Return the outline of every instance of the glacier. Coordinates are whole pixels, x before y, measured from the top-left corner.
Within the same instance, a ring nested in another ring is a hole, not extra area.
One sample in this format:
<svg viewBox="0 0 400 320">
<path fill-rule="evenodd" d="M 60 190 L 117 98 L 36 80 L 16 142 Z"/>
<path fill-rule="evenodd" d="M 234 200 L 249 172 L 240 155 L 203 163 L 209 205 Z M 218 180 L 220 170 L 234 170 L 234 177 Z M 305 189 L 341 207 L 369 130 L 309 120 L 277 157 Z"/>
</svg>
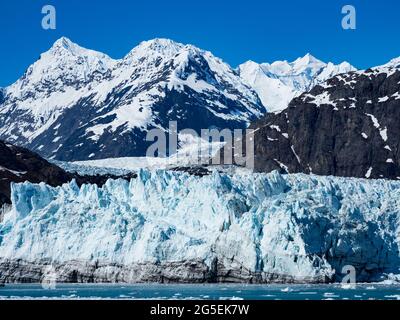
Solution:
<svg viewBox="0 0 400 320">
<path fill-rule="evenodd" d="M 20 183 L 12 185 L 12 208 L 5 213 L 0 224 L 0 282 L 41 282 L 50 265 L 60 282 L 176 282 L 321 283 L 342 281 L 342 267 L 350 265 L 355 267 L 358 282 L 382 281 L 400 275 L 400 182 L 387 180 L 372 180 L 296 174 L 283 175 L 275 171 L 268 174 L 229 174 L 213 171 L 209 176 L 199 177 L 180 172 L 141 169 L 133 180 L 110 180 L 101 188 L 95 185 L 83 185 L 79 188 L 75 181 L 56 188 L 43 184 Z"/>
</svg>

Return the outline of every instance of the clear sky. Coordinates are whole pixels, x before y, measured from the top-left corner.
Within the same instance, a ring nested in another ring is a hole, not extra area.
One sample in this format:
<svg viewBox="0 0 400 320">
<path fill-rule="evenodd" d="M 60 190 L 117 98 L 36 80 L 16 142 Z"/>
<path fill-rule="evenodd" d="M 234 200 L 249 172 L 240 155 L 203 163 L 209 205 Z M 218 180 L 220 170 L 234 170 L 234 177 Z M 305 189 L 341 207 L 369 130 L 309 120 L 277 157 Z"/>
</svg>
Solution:
<svg viewBox="0 0 400 320">
<path fill-rule="evenodd" d="M 259 62 L 271 62 L 277 60 L 292 60 L 309 52 L 321 60 L 337 63 L 346 60 L 359 68 L 364 68 L 385 63 L 392 58 L 400 56 L 400 0 L 274 0 L 199 0 L 195 1 L 185 0 L 109 0 L 0 0 L 0 86 L 11 84 L 23 74 L 27 67 L 31 64 L 61 36 L 66 36 L 82 46 L 104 52 L 114 58 L 121 58 L 141 41 L 159 37 L 170 38 L 176 41 L 193 44 L 211 51 L 234 67 L 249 59 Z M 344 31 L 341 26 L 341 8 L 348 3 L 356 7 L 357 13 L 357 29 Z M 41 26 L 42 15 L 41 10 L 45 4 L 55 5 L 57 12 L 57 30 L 44 30 Z"/>
</svg>

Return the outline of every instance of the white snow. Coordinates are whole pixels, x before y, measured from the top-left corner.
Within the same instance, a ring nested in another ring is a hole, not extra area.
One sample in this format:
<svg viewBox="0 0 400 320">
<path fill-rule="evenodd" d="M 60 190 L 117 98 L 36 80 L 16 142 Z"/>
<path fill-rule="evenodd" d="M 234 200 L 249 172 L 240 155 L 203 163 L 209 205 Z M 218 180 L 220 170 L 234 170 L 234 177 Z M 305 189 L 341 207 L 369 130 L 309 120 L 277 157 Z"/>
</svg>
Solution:
<svg viewBox="0 0 400 320">
<path fill-rule="evenodd" d="M 387 132 L 387 128 L 385 127 L 384 129 L 380 130 L 380 134 L 384 142 L 385 140 L 385 143 L 388 139 Z"/>
<path fill-rule="evenodd" d="M 7 171 L 17 176 L 22 176 L 26 174 L 28 172 L 22 171 L 20 171 L 12 170 L 2 166 L 0 166 L 0 171 Z"/>
<path fill-rule="evenodd" d="M 389 100 L 389 97 L 388 96 L 384 96 L 386 97 L 379 98 L 379 103 L 385 102 Z"/>
<path fill-rule="evenodd" d="M 332 63 L 327 64 L 317 59 L 308 53 L 307 55 L 292 62 L 282 61 L 277 61 L 271 64 L 267 63 L 260 64 L 250 61 L 240 65 L 238 69 L 241 77 L 257 92 L 261 100 L 268 112 L 279 112 L 286 108 L 291 100 L 302 93 L 307 91 L 317 84 L 327 86 L 323 82 L 332 77 L 339 74 L 357 70 L 346 62 L 336 65 Z"/>
<path fill-rule="evenodd" d="M 291 149 L 297 160 L 300 165 L 301 163 L 301 162 L 300 158 L 297 154 L 295 150 L 293 145 L 292 144 Z"/>
<path fill-rule="evenodd" d="M 372 121 L 375 128 L 378 129 L 381 136 L 382 140 L 386 142 L 388 139 L 387 130 L 388 132 L 387 127 L 383 128 L 381 128 L 381 127 L 378 120 L 377 119 L 374 115 L 365 113 L 367 116 L 371 118 Z"/>
<path fill-rule="evenodd" d="M 372 121 L 375 128 L 379 129 L 380 127 L 380 125 L 377 119 L 374 115 L 370 114 L 368 114 L 366 113 L 367 116 L 370 117 Z"/>
<path fill-rule="evenodd" d="M 326 91 L 323 92 L 323 93 L 314 97 L 312 102 L 316 104 L 318 106 L 324 105 L 328 104 L 336 106 L 331 99 L 329 93 Z"/>
<path fill-rule="evenodd" d="M 281 132 L 281 130 L 279 126 L 275 125 L 270 125 L 270 128 L 279 132 Z"/>
</svg>

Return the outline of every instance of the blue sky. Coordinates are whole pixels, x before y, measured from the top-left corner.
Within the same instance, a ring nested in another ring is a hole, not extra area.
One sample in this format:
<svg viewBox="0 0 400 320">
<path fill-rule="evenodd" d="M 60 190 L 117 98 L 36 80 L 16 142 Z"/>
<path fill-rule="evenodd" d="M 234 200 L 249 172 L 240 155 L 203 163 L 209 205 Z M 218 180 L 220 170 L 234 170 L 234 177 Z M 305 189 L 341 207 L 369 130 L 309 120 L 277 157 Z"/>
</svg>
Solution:
<svg viewBox="0 0 400 320">
<path fill-rule="evenodd" d="M 384 63 L 392 58 L 400 56 L 399 23 L 400 0 L 302 0 L 281 0 L 277 1 L 257 0 L 236 1 L 232 0 L 203 0 L 193 1 L 171 0 L 165 1 L 102 0 L 5 0 L 0 2 L 0 28 L 1 32 L 0 63 L 0 86 L 11 84 L 23 74 L 27 67 L 31 64 L 61 36 L 66 36 L 82 46 L 104 52 L 115 58 L 122 57 L 141 41 L 159 37 L 169 38 L 184 43 L 190 43 L 211 51 L 234 67 L 249 59 L 259 62 L 270 62 L 283 59 L 292 60 L 309 52 L 321 60 L 339 62 L 346 60 L 360 68 L 365 68 Z M 41 8 L 48 3 L 54 5 L 57 10 L 57 29 L 49 31 L 41 29 Z M 353 4 L 357 10 L 357 29 L 344 31 L 341 27 L 341 8 L 346 4 Z"/>
</svg>

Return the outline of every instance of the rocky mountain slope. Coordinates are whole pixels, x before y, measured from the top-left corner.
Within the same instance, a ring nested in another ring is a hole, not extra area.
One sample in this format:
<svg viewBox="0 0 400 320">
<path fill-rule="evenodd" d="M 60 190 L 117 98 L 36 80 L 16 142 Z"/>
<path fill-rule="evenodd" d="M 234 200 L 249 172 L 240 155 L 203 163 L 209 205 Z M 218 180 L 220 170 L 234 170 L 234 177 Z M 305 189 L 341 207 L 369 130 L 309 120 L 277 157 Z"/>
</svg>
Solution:
<svg viewBox="0 0 400 320">
<path fill-rule="evenodd" d="M 77 186 L 74 182 L 57 188 L 29 183 L 14 184 L 12 189 L 13 209 L 6 214 L 0 226 L 0 282 L 40 282 L 51 267 L 53 279 L 60 282 L 188 282 L 314 283 L 339 281 L 343 278 L 342 268 L 348 265 L 355 266 L 357 282 L 380 281 L 400 273 L 399 237 L 400 225 L 400 182 L 395 181 L 309 176 L 303 174 L 281 175 L 276 172 L 269 174 L 236 174 L 232 176 L 215 172 L 202 178 L 183 173 L 160 171 L 141 171 L 135 180 L 110 180 L 101 188 L 95 185 Z"/>
<path fill-rule="evenodd" d="M 149 129 L 159 128 L 168 132 L 168 121 L 178 121 L 178 129 L 192 128 L 197 131 L 211 127 L 230 128 L 243 128 L 266 112 L 255 91 L 245 84 L 233 69 L 210 53 L 190 45 L 184 45 L 165 39 L 157 39 L 141 43 L 122 59 L 114 60 L 104 54 L 83 48 L 62 37 L 30 67 L 21 79 L 6 89 L 0 97 L 0 139 L 29 148 L 47 158 L 69 161 L 131 156 L 144 156 L 149 145 L 145 138 Z"/>
<path fill-rule="evenodd" d="M 11 183 L 18 183 L 28 181 L 34 183 L 45 183 L 50 186 L 59 186 L 72 180 L 75 179 L 79 185 L 86 183 L 93 183 L 101 186 L 110 178 L 117 178 L 110 174 L 105 174 L 101 176 L 97 175 L 80 175 L 67 172 L 59 167 L 46 161 L 37 154 L 32 152 L 27 149 L 19 147 L 0 141 L 0 210 L 2 205 L 11 203 Z M 128 179 L 134 176 L 126 173 L 120 176 Z"/>
<path fill-rule="evenodd" d="M 49 163 L 36 154 L 26 149 L 10 145 L 0 141 L 0 206 L 5 203 L 10 203 L 10 182 L 19 182 L 30 181 L 34 183 L 44 182 L 52 186 L 56 186 L 70 181 L 72 177 L 63 170 Z"/>
<path fill-rule="evenodd" d="M 263 63 L 259 64 L 253 61 L 249 61 L 239 66 L 238 70 L 240 77 L 254 89 L 258 94 L 263 104 L 269 112 L 278 112 L 286 108 L 292 99 L 309 90 L 316 85 L 338 74 L 345 73 L 357 70 L 346 61 L 337 65 L 330 62 L 325 63 L 317 59 L 308 53 L 307 55 L 292 62 L 282 61 L 277 61 L 271 64 L 267 63 Z"/>
<path fill-rule="evenodd" d="M 400 179 L 400 59 L 395 59 L 385 65 L 367 70 L 338 75 L 315 87 L 309 92 L 303 94 L 292 101 L 287 109 L 277 114 L 270 114 L 250 126 L 255 129 L 255 166 L 257 171 L 268 172 L 277 169 L 292 173 L 296 172 L 313 173 L 321 175 L 328 175 L 358 177 Z"/>
</svg>

